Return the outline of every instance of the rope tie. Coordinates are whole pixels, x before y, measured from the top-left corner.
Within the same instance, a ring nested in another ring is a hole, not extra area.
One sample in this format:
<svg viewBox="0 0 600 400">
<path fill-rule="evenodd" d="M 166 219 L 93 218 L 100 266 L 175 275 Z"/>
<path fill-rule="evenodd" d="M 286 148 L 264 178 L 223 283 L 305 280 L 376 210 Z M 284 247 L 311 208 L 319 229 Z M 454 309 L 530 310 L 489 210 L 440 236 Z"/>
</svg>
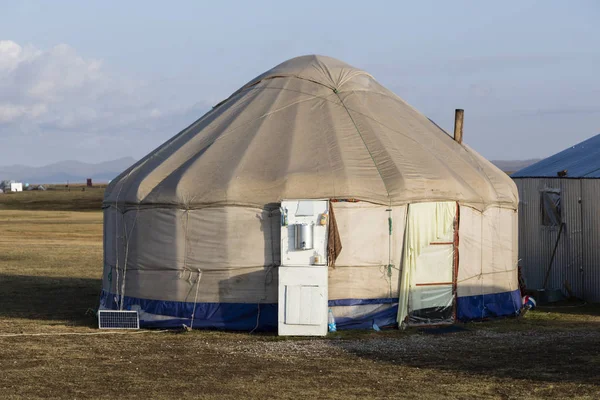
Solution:
<svg viewBox="0 0 600 400">
<path fill-rule="evenodd" d="M 387 272 L 387 276 L 389 280 L 389 295 L 391 298 L 393 292 L 392 285 L 392 268 L 394 267 L 392 263 L 392 242 L 393 230 L 392 211 L 392 207 L 386 210 L 388 213 L 388 226 L 389 230 L 388 241 L 388 259 Z"/>
<path fill-rule="evenodd" d="M 199 285 L 201 278 L 202 273 L 201 269 L 198 269 L 198 277 L 196 283 L 196 291 L 194 300 L 194 304 L 191 317 L 191 324 L 190 329 L 193 329 L 195 314 L 199 289 Z"/>
</svg>

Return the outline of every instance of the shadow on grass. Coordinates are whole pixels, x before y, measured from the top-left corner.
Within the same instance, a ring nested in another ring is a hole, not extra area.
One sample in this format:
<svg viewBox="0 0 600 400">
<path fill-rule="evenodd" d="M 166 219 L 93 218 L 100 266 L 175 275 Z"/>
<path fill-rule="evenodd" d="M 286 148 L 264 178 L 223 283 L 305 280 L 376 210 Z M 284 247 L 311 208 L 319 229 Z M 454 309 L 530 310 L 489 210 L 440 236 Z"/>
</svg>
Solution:
<svg viewBox="0 0 600 400">
<path fill-rule="evenodd" d="M 478 375 L 529 381 L 557 383 L 597 384 L 600 371 L 600 323 L 592 321 L 586 323 L 582 321 L 576 323 L 574 328 L 566 328 L 567 321 L 543 321 L 538 328 L 536 320 L 524 324 L 514 319 L 509 319 L 496 330 L 496 322 L 467 324 L 461 325 L 466 330 L 447 334 L 426 334 L 421 330 L 408 329 L 405 337 L 393 339 L 389 337 L 371 340 L 330 341 L 331 344 L 361 358 L 397 365 L 448 372 L 458 372 L 470 375 Z M 550 324 L 554 324 L 556 330 L 552 330 Z"/>
<path fill-rule="evenodd" d="M 596 303 L 589 303 L 576 299 L 568 299 L 555 303 L 551 303 L 538 306 L 536 310 L 538 311 L 577 316 L 600 316 L 600 304 Z"/>
<path fill-rule="evenodd" d="M 100 279 L 12 275 L 0 274 L 0 318 L 17 318 L 39 320 L 66 321 L 68 325 L 87 326 L 95 326 L 95 319 L 85 312 L 90 308 L 96 309 L 98 302 L 98 297 L 101 286 Z"/>
</svg>

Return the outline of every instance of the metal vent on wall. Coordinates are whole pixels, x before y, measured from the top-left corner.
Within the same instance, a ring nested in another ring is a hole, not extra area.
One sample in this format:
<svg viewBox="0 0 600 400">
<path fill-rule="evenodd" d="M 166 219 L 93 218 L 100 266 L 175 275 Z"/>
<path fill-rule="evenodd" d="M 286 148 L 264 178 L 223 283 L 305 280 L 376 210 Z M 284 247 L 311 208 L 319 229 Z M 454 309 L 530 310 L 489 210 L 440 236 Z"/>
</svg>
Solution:
<svg viewBox="0 0 600 400">
<path fill-rule="evenodd" d="M 98 323 L 99 329 L 139 329 L 139 316 L 137 311 L 128 311 L 106 310 L 98 310 Z"/>
</svg>

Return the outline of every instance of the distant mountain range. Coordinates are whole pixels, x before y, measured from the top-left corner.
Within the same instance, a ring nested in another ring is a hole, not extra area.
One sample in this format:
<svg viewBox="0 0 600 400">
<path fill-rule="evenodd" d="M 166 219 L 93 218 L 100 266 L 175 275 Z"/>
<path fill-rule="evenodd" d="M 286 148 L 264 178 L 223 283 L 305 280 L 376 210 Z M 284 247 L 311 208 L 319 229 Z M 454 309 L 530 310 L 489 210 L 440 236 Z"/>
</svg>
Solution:
<svg viewBox="0 0 600 400">
<path fill-rule="evenodd" d="M 115 160 L 94 164 L 75 161 L 63 161 L 41 167 L 30 167 L 22 165 L 0 166 L 0 180 L 15 180 L 21 182 L 35 184 L 58 184 L 70 182 L 71 183 L 85 183 L 87 178 L 91 178 L 94 182 L 103 183 L 110 181 L 130 166 L 135 163 L 136 160 L 130 157 L 126 157 Z"/>
<path fill-rule="evenodd" d="M 0 180 L 14 180 L 33 184 L 66 183 L 85 183 L 87 178 L 91 178 L 95 183 L 107 182 L 113 179 L 123 171 L 136 162 L 131 156 L 119 159 L 95 164 L 86 163 L 77 161 L 64 161 L 41 167 L 30 167 L 21 165 L 17 165 L 0 167 Z M 505 172 L 510 173 L 517 171 L 540 160 L 537 159 L 531 159 L 529 160 L 500 160 L 492 161 L 492 163 Z"/>
<path fill-rule="evenodd" d="M 524 168 L 537 162 L 541 159 L 529 159 L 527 160 L 501 160 L 491 161 L 493 164 L 503 171 L 507 173 L 512 173 Z"/>
</svg>

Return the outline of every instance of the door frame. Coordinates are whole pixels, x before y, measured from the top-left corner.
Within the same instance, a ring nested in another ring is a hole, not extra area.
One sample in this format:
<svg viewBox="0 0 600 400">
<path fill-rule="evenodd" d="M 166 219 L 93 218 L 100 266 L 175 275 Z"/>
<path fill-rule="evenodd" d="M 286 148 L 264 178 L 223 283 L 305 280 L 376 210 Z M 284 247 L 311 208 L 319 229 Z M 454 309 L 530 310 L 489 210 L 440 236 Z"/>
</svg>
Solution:
<svg viewBox="0 0 600 400">
<path fill-rule="evenodd" d="M 459 263 L 459 239 L 460 217 L 460 206 L 457 200 L 456 203 L 455 201 L 456 207 L 455 217 L 453 223 L 453 242 L 438 242 L 430 243 L 430 245 L 453 245 L 453 259 L 452 274 L 453 272 L 452 282 L 447 282 L 432 284 L 415 284 L 415 287 L 420 286 L 452 285 L 452 295 L 453 299 L 452 310 L 452 322 L 442 322 L 426 324 L 410 324 L 409 315 L 407 312 L 407 318 L 406 322 L 407 326 L 420 327 L 445 326 L 452 325 L 457 322 L 457 282 Z"/>
</svg>

